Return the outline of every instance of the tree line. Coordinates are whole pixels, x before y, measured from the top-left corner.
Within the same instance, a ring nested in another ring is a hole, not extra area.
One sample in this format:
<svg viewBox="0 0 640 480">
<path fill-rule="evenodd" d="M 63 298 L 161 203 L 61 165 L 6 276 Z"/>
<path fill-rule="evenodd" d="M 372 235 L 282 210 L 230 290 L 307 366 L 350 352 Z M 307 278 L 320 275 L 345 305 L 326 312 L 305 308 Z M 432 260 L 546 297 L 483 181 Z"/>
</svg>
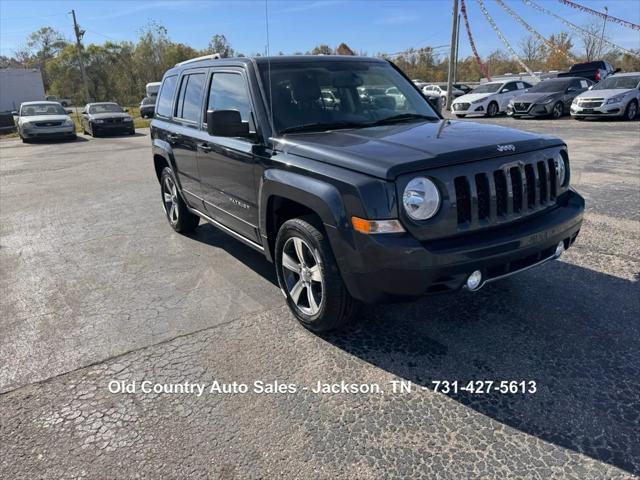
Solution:
<svg viewBox="0 0 640 480">
<path fill-rule="evenodd" d="M 89 95 L 96 101 L 115 101 L 127 105 L 138 103 L 144 95 L 146 83 L 160 80 L 165 71 L 181 61 L 207 54 L 218 53 L 223 57 L 244 56 L 241 52 L 236 52 L 223 34 L 213 35 L 206 49 L 200 50 L 171 40 L 165 26 L 151 22 L 141 30 L 137 42 L 106 40 L 103 44 L 90 44 L 84 47 L 82 53 L 89 85 Z M 50 27 L 43 27 L 28 36 L 24 47 L 9 56 L 0 56 L 0 68 L 38 68 L 42 73 L 45 90 L 48 94 L 70 99 L 77 104 L 85 103 L 76 44 L 65 39 L 61 33 Z M 519 43 L 520 57 L 533 71 L 565 70 L 577 61 L 604 59 L 625 71 L 640 71 L 640 57 L 602 47 L 596 37 L 580 38 L 577 46 L 569 33 L 562 32 L 549 36 L 546 43 L 530 35 Z M 380 51 L 374 55 L 392 60 L 410 77 L 432 82 L 445 82 L 448 72 L 448 56 L 429 46 L 392 54 Z M 483 59 L 490 76 L 521 72 L 520 65 L 503 50 L 497 50 Z M 478 82 L 483 75 L 476 61 L 472 56 L 459 59 L 455 79 L 460 82 Z M 334 48 L 323 43 L 306 52 L 294 51 L 293 55 L 356 55 L 355 51 L 344 42 Z M 599 31 L 599 25 L 595 23 L 583 27 L 595 33 Z M 367 55 L 367 51 L 358 51 L 357 55 Z M 251 53 L 257 57 L 261 53 Z"/>
</svg>

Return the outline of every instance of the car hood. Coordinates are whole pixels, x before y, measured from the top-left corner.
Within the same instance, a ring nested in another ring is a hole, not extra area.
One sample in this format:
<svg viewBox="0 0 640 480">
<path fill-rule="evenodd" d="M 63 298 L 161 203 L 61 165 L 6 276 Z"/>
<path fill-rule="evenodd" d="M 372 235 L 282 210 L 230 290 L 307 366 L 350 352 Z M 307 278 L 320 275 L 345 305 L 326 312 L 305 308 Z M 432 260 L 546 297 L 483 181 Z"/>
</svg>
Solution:
<svg viewBox="0 0 640 480">
<path fill-rule="evenodd" d="M 557 98 L 561 95 L 562 92 L 536 92 L 532 93 L 527 93 L 514 97 L 513 101 L 520 103 L 535 103 L 542 100 L 546 99 L 550 97 Z"/>
<path fill-rule="evenodd" d="M 472 102 L 477 100 L 484 99 L 494 94 L 495 93 L 469 93 L 471 94 L 466 94 L 459 97 L 455 100 L 455 103 L 472 103 Z"/>
<path fill-rule="evenodd" d="M 432 168 L 464 163 L 541 149 L 564 144 L 560 139 L 499 126 L 467 122 L 442 120 L 435 122 L 426 122 L 355 129 L 336 130 L 328 132 L 288 134 L 277 140 L 279 150 L 380 178 L 392 180 L 401 174 Z"/>
<path fill-rule="evenodd" d="M 584 92 L 577 97 L 579 98 L 608 98 L 629 93 L 631 91 L 636 89 L 605 89 L 603 90 L 592 90 Z"/>
<path fill-rule="evenodd" d="M 40 115 L 36 116 L 20 117 L 19 118 L 20 123 L 29 122 L 29 123 L 42 122 L 57 122 L 64 121 L 70 117 L 67 115 Z"/>
<path fill-rule="evenodd" d="M 127 118 L 131 117 L 128 113 L 122 112 L 106 112 L 104 113 L 90 114 L 91 119 L 123 118 Z"/>
</svg>

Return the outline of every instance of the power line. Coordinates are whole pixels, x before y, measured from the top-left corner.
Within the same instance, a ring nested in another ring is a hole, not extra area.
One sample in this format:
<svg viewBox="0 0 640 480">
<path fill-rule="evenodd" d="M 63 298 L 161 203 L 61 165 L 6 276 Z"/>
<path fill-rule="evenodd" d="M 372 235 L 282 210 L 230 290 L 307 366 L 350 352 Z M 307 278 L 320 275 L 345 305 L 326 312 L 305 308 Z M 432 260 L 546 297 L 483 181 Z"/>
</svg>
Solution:
<svg viewBox="0 0 640 480">
<path fill-rule="evenodd" d="M 500 40 L 501 40 L 514 59 L 517 61 L 520 66 L 526 70 L 528 74 L 538 79 L 538 77 L 519 57 L 516 52 L 511 46 L 505 37 L 499 29 L 495 23 L 493 19 L 487 10 L 482 0 L 476 0 L 478 3 L 482 12 L 487 20 L 488 21 Z"/>
<path fill-rule="evenodd" d="M 599 42 L 600 36 L 594 34 L 574 24 L 539 5 L 530 0 L 520 0 L 525 4 L 545 14 L 552 16 L 564 24 L 578 33 L 583 35 L 587 35 L 596 38 Z M 602 39 L 603 42 L 616 49 L 633 56 L 640 58 L 640 54 L 624 48 L 606 39 Z"/>
<path fill-rule="evenodd" d="M 461 0 L 460 9 L 464 20 L 465 26 L 468 36 L 469 43 L 473 53 L 476 61 L 479 67 L 482 74 L 490 81 L 491 79 L 487 67 L 483 63 L 478 53 L 472 34 L 470 27 L 466 10 L 465 0 Z"/>
<path fill-rule="evenodd" d="M 559 48 L 543 36 L 532 27 L 521 17 L 517 14 L 501 0 L 495 0 L 501 7 L 519 23 L 533 35 L 539 40 L 545 44 L 551 49 L 563 54 L 570 60 L 575 62 L 575 57 L 568 52 Z"/>
<path fill-rule="evenodd" d="M 628 28 L 636 30 L 640 30 L 640 25 L 612 16 L 607 13 L 605 14 L 584 6 L 572 1 L 568 0 L 557 0 L 561 3 L 589 14 L 600 17 L 606 21 L 612 21 Z"/>
</svg>

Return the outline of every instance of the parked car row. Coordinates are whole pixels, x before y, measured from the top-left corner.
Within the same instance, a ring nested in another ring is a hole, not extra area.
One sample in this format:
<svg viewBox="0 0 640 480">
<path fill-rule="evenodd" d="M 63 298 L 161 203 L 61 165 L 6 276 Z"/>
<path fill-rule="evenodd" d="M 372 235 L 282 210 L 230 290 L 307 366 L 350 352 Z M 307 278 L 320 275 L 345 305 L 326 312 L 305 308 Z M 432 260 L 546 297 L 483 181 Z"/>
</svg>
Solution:
<svg viewBox="0 0 640 480">
<path fill-rule="evenodd" d="M 640 72 L 608 74 L 605 79 L 597 83 L 587 78 L 581 77 L 561 76 L 544 80 L 534 85 L 524 81 L 503 81 L 489 82 L 481 85 L 468 94 L 457 97 L 452 104 L 452 112 L 459 118 L 470 116 L 482 116 L 493 117 L 501 113 L 517 118 L 544 117 L 556 119 L 568 114 L 579 120 L 590 117 L 616 117 L 632 120 L 638 115 L 640 100 Z"/>
<path fill-rule="evenodd" d="M 69 110 L 65 110 L 59 102 L 47 101 L 22 102 L 19 111 L 11 112 L 17 117 L 16 124 L 18 134 L 24 143 L 39 139 L 76 139 L 76 127 Z M 133 117 L 128 114 L 126 110 L 116 103 L 110 102 L 88 103 L 82 111 L 80 117 L 80 122 L 83 132 L 95 136 L 109 133 L 134 134 L 135 130 Z"/>
</svg>

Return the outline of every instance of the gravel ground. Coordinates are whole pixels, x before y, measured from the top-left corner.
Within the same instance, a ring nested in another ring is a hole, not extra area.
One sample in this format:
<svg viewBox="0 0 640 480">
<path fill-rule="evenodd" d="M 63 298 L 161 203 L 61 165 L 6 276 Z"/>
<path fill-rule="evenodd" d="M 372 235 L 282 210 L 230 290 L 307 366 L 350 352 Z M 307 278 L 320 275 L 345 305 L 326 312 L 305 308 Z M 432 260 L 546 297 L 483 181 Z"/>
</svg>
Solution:
<svg viewBox="0 0 640 480">
<path fill-rule="evenodd" d="M 298 326 L 287 310 L 270 265 L 260 255 L 205 224 L 189 237 L 175 234 L 166 223 L 151 162 L 148 130 L 133 137 L 89 139 L 82 136 L 77 142 L 25 145 L 13 140 L 0 141 L 0 478 L 343 478 L 347 479 L 392 478 L 629 478 L 640 474 L 640 273 L 640 123 L 497 119 L 488 121 L 560 136 L 570 145 L 573 184 L 587 199 L 586 221 L 576 244 L 559 260 L 472 293 L 431 297 L 414 303 L 363 307 L 353 325 L 343 333 L 317 337 Z M 434 392 L 434 381 L 521 380 L 536 382 L 537 392 L 524 394 Z M 343 382 L 380 386 L 382 393 L 314 393 L 315 384 Z M 291 384 L 296 393 L 255 393 L 253 382 Z M 143 383 L 182 385 L 186 393 L 142 393 Z M 248 393 L 217 393 L 209 389 L 213 382 L 248 384 Z M 394 381 L 411 382 L 411 392 L 393 391 Z M 137 392 L 111 393 L 117 384 Z M 202 396 L 192 385 L 205 384 Z"/>
</svg>

